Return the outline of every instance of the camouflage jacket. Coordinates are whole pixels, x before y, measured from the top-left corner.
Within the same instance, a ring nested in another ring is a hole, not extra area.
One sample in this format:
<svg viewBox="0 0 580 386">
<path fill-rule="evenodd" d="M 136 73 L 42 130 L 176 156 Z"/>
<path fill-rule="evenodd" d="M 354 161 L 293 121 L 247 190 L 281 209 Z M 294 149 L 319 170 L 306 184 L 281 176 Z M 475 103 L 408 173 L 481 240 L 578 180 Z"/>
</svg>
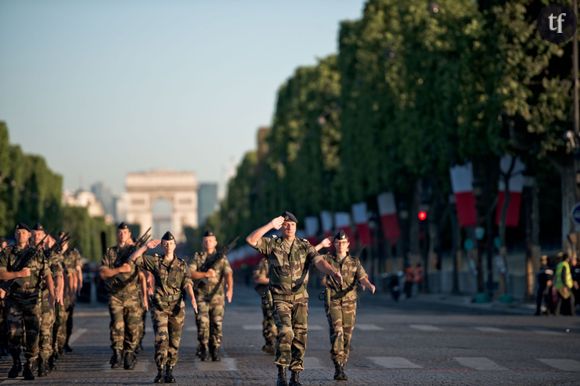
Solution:
<svg viewBox="0 0 580 386">
<path fill-rule="evenodd" d="M 306 298 L 308 295 L 306 289 L 308 284 L 309 272 L 311 265 L 316 263 L 323 258 L 306 239 L 295 238 L 292 243 L 283 238 L 273 237 L 262 237 L 256 244 L 255 249 L 267 257 L 270 269 L 269 274 L 270 283 L 269 287 L 274 297 L 278 296 L 290 296 L 303 294 Z"/>
<path fill-rule="evenodd" d="M 14 272 L 21 270 L 22 259 L 26 259 L 30 254 L 34 254 L 30 259 L 26 266 L 32 271 L 29 277 L 14 279 L 10 286 L 10 296 L 18 298 L 21 297 L 37 297 L 40 289 L 40 282 L 43 278 L 51 274 L 49 263 L 45 260 L 43 263 L 43 255 L 42 251 L 35 252 L 34 248 L 28 246 L 20 250 L 17 246 L 9 246 L 0 253 L 0 271 Z"/>
<path fill-rule="evenodd" d="M 342 286 L 337 284 L 330 276 L 326 275 L 325 278 L 326 287 L 331 299 L 336 300 L 341 299 L 345 301 L 351 300 L 356 302 L 357 296 L 357 286 L 360 281 L 361 280 L 368 276 L 359 259 L 355 257 L 348 255 L 341 260 L 339 260 L 337 256 L 332 254 L 328 254 L 323 257 L 333 268 L 341 273 L 343 280 Z"/>
<path fill-rule="evenodd" d="M 214 278 L 207 278 L 196 280 L 194 280 L 195 288 L 195 294 L 198 299 L 202 301 L 216 296 L 223 297 L 224 295 L 225 275 L 232 272 L 227 256 L 224 255 L 220 258 L 210 267 L 206 267 L 206 271 L 210 268 L 214 270 L 216 274 Z M 210 259 L 215 258 L 215 254 L 210 255 L 206 252 L 197 252 L 194 255 L 189 264 L 190 273 L 198 271 L 204 268 L 204 264 Z"/>
<path fill-rule="evenodd" d="M 135 265 L 126 259 L 134 250 L 134 246 L 130 245 L 122 248 L 115 246 L 108 248 L 106 253 L 101 262 L 101 266 L 106 267 L 111 269 L 119 267 L 121 262 L 127 261 L 131 267 L 131 272 L 118 274 L 106 280 L 106 285 L 109 292 L 112 296 L 124 298 L 138 296 L 141 289 L 139 284 L 138 271 Z"/>
<path fill-rule="evenodd" d="M 153 300 L 154 306 L 163 308 L 183 299 L 183 292 L 187 286 L 192 284 L 187 265 L 182 259 L 175 257 L 169 264 L 165 263 L 163 255 L 144 255 L 135 261 L 137 266 L 152 273 L 155 280 L 155 290 Z"/>
</svg>

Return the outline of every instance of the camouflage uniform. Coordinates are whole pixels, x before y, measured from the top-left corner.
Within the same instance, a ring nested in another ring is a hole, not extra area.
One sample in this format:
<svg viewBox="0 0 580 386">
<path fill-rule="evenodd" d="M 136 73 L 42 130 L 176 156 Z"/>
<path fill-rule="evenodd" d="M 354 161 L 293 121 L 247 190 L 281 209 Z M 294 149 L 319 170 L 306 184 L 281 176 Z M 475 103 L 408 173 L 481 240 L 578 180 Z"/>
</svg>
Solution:
<svg viewBox="0 0 580 386">
<path fill-rule="evenodd" d="M 274 317 L 278 331 L 275 364 L 284 367 L 288 366 L 294 374 L 304 369 L 303 362 L 307 339 L 308 299 L 307 284 L 311 265 L 317 263 L 322 258 L 307 240 L 296 238 L 292 243 L 283 238 L 276 238 L 262 237 L 254 248 L 267 257 L 270 265 L 270 290 L 272 294 L 274 307 Z"/>
<path fill-rule="evenodd" d="M 22 249 L 15 246 L 6 248 L 0 255 L 0 270 L 12 272 L 22 269 L 15 269 L 15 266 L 19 266 L 21 259 L 25 259 L 28 254 L 35 253 L 30 261 L 27 266 L 31 271 L 30 277 L 13 279 L 6 301 L 6 305 L 8 309 L 7 323 L 8 329 L 8 346 L 15 364 L 20 362 L 20 355 L 22 343 L 24 340 L 24 352 L 27 364 L 30 369 L 38 358 L 39 350 L 40 308 L 41 308 L 40 297 L 41 290 L 39 281 L 43 280 L 43 277 L 51 274 L 49 266 L 43 264 L 42 252 L 36 253 L 29 247 Z M 22 327 L 24 327 L 25 339 L 24 339 Z"/>
<path fill-rule="evenodd" d="M 189 271 L 193 272 L 201 270 L 206 271 L 211 268 L 215 271 L 216 275 L 212 278 L 207 278 L 198 280 L 194 280 L 194 293 L 196 297 L 198 308 L 198 312 L 196 315 L 196 321 L 198 329 L 198 342 L 200 351 L 209 349 L 212 353 L 218 351 L 221 346 L 225 299 L 224 288 L 225 275 L 232 272 L 231 267 L 225 255 L 217 260 L 212 266 L 206 267 L 208 260 L 215 258 L 215 254 L 209 255 L 205 252 L 195 253 L 189 264 Z"/>
<path fill-rule="evenodd" d="M 159 370 L 166 366 L 172 368 L 177 362 L 182 330 L 185 319 L 185 305 L 183 299 L 183 291 L 188 284 L 192 284 L 186 262 L 176 257 L 167 266 L 163 260 L 164 256 L 156 256 L 144 255 L 135 262 L 139 267 L 152 273 L 155 279 L 155 291 L 152 304 L 153 308 L 153 324 L 155 335 L 155 361 Z"/>
<path fill-rule="evenodd" d="M 64 347 L 67 341 L 67 334 L 68 326 L 70 322 L 69 318 L 72 318 L 72 314 L 75 302 L 76 296 L 74 289 L 70 286 L 70 280 L 75 280 L 77 269 L 81 264 L 81 256 L 77 249 L 70 249 L 63 253 L 63 267 L 65 276 L 64 280 L 65 284 L 63 301 L 63 305 L 56 306 L 56 316 L 53 341 L 54 346 L 53 350 L 61 355 Z"/>
<path fill-rule="evenodd" d="M 55 311 L 56 303 L 50 303 L 48 288 L 45 283 L 42 293 L 41 315 L 40 326 L 40 335 L 39 342 L 40 358 L 44 364 L 47 364 L 53 353 L 53 329 L 55 321 Z M 62 255 L 47 251 L 45 251 L 46 259 L 52 275 L 56 290 L 56 286 L 57 278 L 63 277 L 62 259 Z"/>
<path fill-rule="evenodd" d="M 265 342 L 265 347 L 275 346 L 275 340 L 278 333 L 274 318 L 274 314 L 273 299 L 268 284 L 256 284 L 256 291 L 261 295 L 261 305 L 263 316 L 262 327 L 262 331 Z M 262 258 L 254 271 L 254 280 L 269 278 L 269 264 L 267 258 Z"/>
<path fill-rule="evenodd" d="M 111 318 L 110 327 L 110 331 L 111 347 L 115 353 L 123 351 L 125 358 L 134 354 L 139 342 L 139 339 L 142 333 L 142 318 L 143 308 L 139 293 L 141 291 L 138 278 L 138 270 L 135 265 L 127 260 L 131 268 L 130 272 L 116 275 L 107 280 L 107 286 L 109 290 L 110 297 L 109 302 L 109 310 Z M 129 246 L 122 248 L 115 246 L 108 249 L 100 265 L 113 269 L 121 265 L 121 262 L 125 262 L 125 258 L 133 252 L 134 246 Z"/>
<path fill-rule="evenodd" d="M 357 299 L 357 284 L 367 276 L 367 275 L 358 258 L 347 255 L 340 262 L 337 256 L 328 254 L 324 256 L 325 260 L 336 270 L 340 272 L 343 278 L 342 285 L 337 284 L 328 274 L 325 278 L 326 285 L 325 296 L 325 310 L 329 325 L 330 333 L 331 351 L 331 358 L 335 364 L 344 366 L 348 360 L 349 355 L 351 338 L 355 323 Z"/>
</svg>

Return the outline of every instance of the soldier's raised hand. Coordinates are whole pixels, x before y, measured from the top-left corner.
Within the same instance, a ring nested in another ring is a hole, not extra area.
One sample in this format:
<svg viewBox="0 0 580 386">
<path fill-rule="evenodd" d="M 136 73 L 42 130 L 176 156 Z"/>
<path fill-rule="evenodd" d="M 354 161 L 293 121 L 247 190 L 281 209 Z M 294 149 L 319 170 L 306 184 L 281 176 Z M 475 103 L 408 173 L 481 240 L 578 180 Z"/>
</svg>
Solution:
<svg viewBox="0 0 580 386">
<path fill-rule="evenodd" d="M 321 244 L 323 248 L 328 248 L 333 244 L 328 236 L 327 238 L 323 239 L 320 244 Z"/>
<path fill-rule="evenodd" d="M 118 268 L 119 273 L 127 273 L 131 272 L 131 266 L 127 263 L 125 263 Z"/>
<path fill-rule="evenodd" d="M 271 220 L 271 225 L 274 229 L 278 230 L 281 228 L 284 221 L 284 217 L 283 216 L 279 216 Z"/>
<path fill-rule="evenodd" d="M 161 240 L 153 239 L 155 240 L 151 240 L 146 244 L 147 248 L 152 249 L 156 248 L 161 242 Z"/>
<path fill-rule="evenodd" d="M 31 271 L 30 268 L 26 267 L 19 271 L 19 277 L 24 278 L 29 277 L 31 275 Z"/>
<path fill-rule="evenodd" d="M 206 273 L 206 277 L 208 278 L 212 278 L 216 277 L 216 273 L 214 269 L 210 268 Z"/>
</svg>

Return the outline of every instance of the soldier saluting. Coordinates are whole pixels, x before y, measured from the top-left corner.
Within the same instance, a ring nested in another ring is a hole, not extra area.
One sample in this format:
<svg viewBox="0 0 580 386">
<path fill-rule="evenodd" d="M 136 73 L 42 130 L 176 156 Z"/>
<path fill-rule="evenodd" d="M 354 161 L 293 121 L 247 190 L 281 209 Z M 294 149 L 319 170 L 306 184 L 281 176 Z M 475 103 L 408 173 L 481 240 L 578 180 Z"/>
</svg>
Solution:
<svg viewBox="0 0 580 386">
<path fill-rule="evenodd" d="M 296 238 L 296 226 L 298 221 L 292 213 L 286 212 L 281 216 L 277 217 L 253 232 L 246 238 L 247 243 L 267 257 L 270 265 L 269 280 L 269 285 L 272 295 L 274 307 L 274 316 L 278 332 L 275 362 L 278 368 L 277 386 L 287 386 L 286 369 L 290 367 L 291 373 L 290 386 L 300 386 L 299 373 L 304 369 L 303 362 L 307 339 L 308 298 L 307 288 L 309 267 L 314 264 L 322 273 L 332 276 L 337 283 L 342 283 L 342 275 L 325 261 L 307 240 Z M 282 238 L 263 237 L 269 230 L 282 228 Z"/>
<path fill-rule="evenodd" d="M 8 347 L 14 363 L 8 373 L 8 378 L 16 378 L 22 370 L 20 357 L 22 341 L 24 341 L 24 352 L 26 360 L 23 375 L 26 380 L 34 380 L 33 367 L 38 358 L 39 352 L 39 334 L 40 322 L 42 281 L 46 280 L 51 296 L 54 300 L 55 296 L 51 271 L 39 245 L 29 246 L 29 240 L 31 236 L 30 228 L 24 224 L 18 224 L 15 229 L 15 235 L 16 245 L 4 249 L 0 255 L 0 280 L 12 280 L 7 300 L 8 316 Z M 25 340 L 24 340 L 22 327 L 24 327 Z"/>
<path fill-rule="evenodd" d="M 335 365 L 334 380 L 348 380 L 344 370 L 349 357 L 351 338 L 355 323 L 357 300 L 357 285 L 361 285 L 363 289 L 369 289 L 374 295 L 376 287 L 368 280 L 368 276 L 359 259 L 349 254 L 349 241 L 344 231 L 339 231 L 334 237 L 335 254 L 325 254 L 324 259 L 335 269 L 342 273 L 343 283 L 337 283 L 330 275 L 323 278 L 326 287 L 324 301 L 327 318 L 329 324 L 331 348 L 331 358 Z"/>
</svg>

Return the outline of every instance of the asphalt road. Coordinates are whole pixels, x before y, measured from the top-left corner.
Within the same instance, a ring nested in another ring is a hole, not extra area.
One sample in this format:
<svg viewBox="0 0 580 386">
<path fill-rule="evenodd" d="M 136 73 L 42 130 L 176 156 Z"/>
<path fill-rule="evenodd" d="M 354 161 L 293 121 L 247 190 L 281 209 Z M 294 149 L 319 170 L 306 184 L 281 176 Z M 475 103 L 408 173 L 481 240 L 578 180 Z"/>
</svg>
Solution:
<svg viewBox="0 0 580 386">
<path fill-rule="evenodd" d="M 329 356 L 328 327 L 321 301 L 311 292 L 309 323 L 309 337 L 304 371 L 301 377 L 304 385 L 451 385 L 483 385 L 500 384 L 523 385 L 580 385 L 580 319 L 569 317 L 536 317 L 529 315 L 512 315 L 491 309 L 480 309 L 434 301 L 429 296 L 396 303 L 383 295 L 372 297 L 364 295 L 359 308 L 350 362 L 347 368 L 348 382 L 337 382 L 332 379 L 334 369 Z M 250 288 L 237 287 L 233 304 L 227 306 L 224 325 L 223 361 L 219 362 L 201 362 L 195 358 L 195 326 L 191 308 L 188 312 L 178 363 L 174 373 L 179 384 L 212 385 L 275 385 L 276 370 L 272 357 L 261 352 L 261 313 L 257 294 Z M 85 384 L 151 384 L 156 372 L 153 356 L 153 339 L 149 320 L 144 350 L 134 371 L 112 370 L 108 362 L 111 355 L 108 338 L 109 316 L 105 305 L 91 306 L 81 304 L 77 307 L 72 345 L 75 350 L 59 362 L 58 369 L 47 377 L 28 382 L 21 379 L 9 380 L 5 378 L 11 361 L 5 356 L 0 363 L 1 384 L 25 383 L 62 385 Z"/>
</svg>

